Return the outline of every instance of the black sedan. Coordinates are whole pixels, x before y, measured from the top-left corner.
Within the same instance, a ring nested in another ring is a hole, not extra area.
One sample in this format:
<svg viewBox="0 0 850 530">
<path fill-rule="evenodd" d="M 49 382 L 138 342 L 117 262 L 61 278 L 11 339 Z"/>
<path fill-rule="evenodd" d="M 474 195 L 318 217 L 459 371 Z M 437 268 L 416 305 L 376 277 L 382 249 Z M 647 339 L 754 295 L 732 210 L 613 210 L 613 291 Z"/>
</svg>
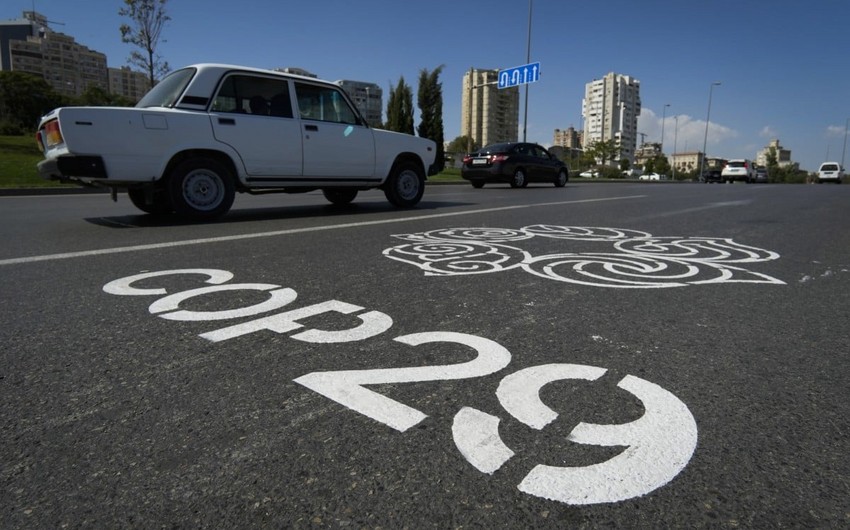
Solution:
<svg viewBox="0 0 850 530">
<path fill-rule="evenodd" d="M 569 170 L 565 163 L 536 143 L 501 143 L 489 145 L 464 157 L 461 175 L 463 179 L 470 181 L 473 187 L 480 188 L 489 182 L 506 182 L 515 188 L 527 186 L 529 182 L 542 182 L 551 183 L 558 187 L 564 187 L 568 180 Z"/>
</svg>

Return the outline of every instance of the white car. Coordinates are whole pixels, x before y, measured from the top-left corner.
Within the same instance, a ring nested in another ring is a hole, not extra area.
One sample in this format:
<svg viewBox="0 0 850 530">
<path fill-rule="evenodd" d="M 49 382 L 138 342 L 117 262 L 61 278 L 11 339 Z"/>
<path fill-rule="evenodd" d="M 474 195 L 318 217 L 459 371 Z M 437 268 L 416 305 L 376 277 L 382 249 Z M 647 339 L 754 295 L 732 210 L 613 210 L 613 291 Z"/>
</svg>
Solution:
<svg viewBox="0 0 850 530">
<path fill-rule="evenodd" d="M 827 182 L 832 182 L 841 183 L 844 176 L 844 168 L 837 162 L 826 162 L 821 164 L 818 171 L 817 180 L 818 183 Z"/>
<path fill-rule="evenodd" d="M 728 183 L 740 180 L 746 183 L 754 182 L 755 176 L 755 165 L 751 160 L 745 159 L 732 159 L 734 160 L 729 160 L 723 168 L 721 174 L 721 180 Z"/>
<path fill-rule="evenodd" d="M 639 180 L 643 180 L 656 181 L 665 180 L 668 178 L 664 175 L 662 175 L 653 172 L 653 173 L 644 174 L 639 177 Z"/>
<path fill-rule="evenodd" d="M 277 192 L 297 193 L 319 189 L 334 205 L 351 203 L 359 191 L 379 187 L 394 206 L 412 207 L 422 199 L 426 175 L 432 174 L 437 145 L 431 140 L 369 127 L 342 88 L 330 82 L 267 70 L 220 64 L 199 64 L 176 70 L 155 86 L 134 108 L 106 107 L 67 107 L 55 109 L 42 118 L 36 136 L 46 159 L 37 165 L 43 178 L 111 188 L 115 198 L 119 189 L 126 189 L 135 207 L 152 214 L 174 213 L 196 220 L 210 220 L 230 210 L 236 192 L 260 193 Z"/>
<path fill-rule="evenodd" d="M 599 176 L 599 172 L 595 170 L 589 170 L 582 172 L 578 175 L 583 178 L 598 178 Z"/>
</svg>

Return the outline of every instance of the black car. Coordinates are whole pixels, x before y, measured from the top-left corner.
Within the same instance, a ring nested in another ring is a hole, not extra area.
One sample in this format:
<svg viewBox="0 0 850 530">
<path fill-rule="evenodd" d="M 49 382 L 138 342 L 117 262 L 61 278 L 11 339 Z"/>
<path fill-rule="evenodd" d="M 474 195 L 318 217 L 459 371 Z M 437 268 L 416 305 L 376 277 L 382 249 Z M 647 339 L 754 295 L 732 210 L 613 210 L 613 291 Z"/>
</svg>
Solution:
<svg viewBox="0 0 850 530">
<path fill-rule="evenodd" d="M 707 183 L 718 183 L 722 182 L 722 174 L 721 170 L 717 169 L 709 169 L 704 171 L 703 175 L 700 179 L 700 182 Z"/>
<path fill-rule="evenodd" d="M 486 182 L 506 182 L 515 188 L 527 186 L 529 182 L 542 182 L 551 183 L 558 187 L 564 187 L 569 177 L 569 170 L 565 163 L 539 145 L 532 143 L 494 143 L 464 157 L 461 175 L 463 179 L 470 181 L 473 187 L 482 188 Z"/>
</svg>

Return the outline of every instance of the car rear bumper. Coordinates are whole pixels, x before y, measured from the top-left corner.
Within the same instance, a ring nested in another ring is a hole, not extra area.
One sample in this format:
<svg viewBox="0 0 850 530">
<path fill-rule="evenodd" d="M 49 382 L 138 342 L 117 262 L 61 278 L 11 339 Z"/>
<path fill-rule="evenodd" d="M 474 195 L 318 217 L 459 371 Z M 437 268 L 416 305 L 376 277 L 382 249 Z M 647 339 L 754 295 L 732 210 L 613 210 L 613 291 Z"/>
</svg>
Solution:
<svg viewBox="0 0 850 530">
<path fill-rule="evenodd" d="M 494 182 L 510 182 L 513 174 L 503 171 L 503 166 L 498 164 L 487 167 L 469 167 L 465 166 L 462 168 L 461 175 L 463 179 L 473 181 L 472 180 Z"/>
<path fill-rule="evenodd" d="M 98 156 L 61 155 L 57 157 L 43 160 L 37 164 L 39 175 L 43 178 L 49 180 L 65 180 L 79 178 L 106 180 L 108 177 L 102 157 Z"/>
</svg>

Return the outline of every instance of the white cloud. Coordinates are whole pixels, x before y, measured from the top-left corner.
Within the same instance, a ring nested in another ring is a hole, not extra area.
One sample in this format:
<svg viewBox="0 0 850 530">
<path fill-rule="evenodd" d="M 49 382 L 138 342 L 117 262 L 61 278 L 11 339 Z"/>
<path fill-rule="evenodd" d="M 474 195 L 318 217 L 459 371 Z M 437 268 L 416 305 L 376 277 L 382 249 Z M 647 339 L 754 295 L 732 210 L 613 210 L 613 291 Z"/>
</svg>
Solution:
<svg viewBox="0 0 850 530">
<path fill-rule="evenodd" d="M 670 153 L 676 152 L 680 153 L 702 151 L 704 141 L 707 145 L 706 149 L 712 157 L 712 152 L 728 141 L 736 139 L 739 135 L 736 131 L 713 121 L 709 123 L 706 139 L 706 122 L 684 114 L 664 117 L 664 136 L 665 152 Z M 646 134 L 646 142 L 661 142 L 662 120 L 652 109 L 643 108 L 638 121 L 638 132 Z"/>
<path fill-rule="evenodd" d="M 826 133 L 828 137 L 840 137 L 838 136 L 844 137 L 846 129 L 844 126 L 831 125 L 827 127 L 827 131 Z"/>
<path fill-rule="evenodd" d="M 773 130 L 770 126 L 766 126 L 760 131 L 759 136 L 761 137 L 771 139 L 776 138 L 778 135 L 774 129 Z"/>
</svg>

